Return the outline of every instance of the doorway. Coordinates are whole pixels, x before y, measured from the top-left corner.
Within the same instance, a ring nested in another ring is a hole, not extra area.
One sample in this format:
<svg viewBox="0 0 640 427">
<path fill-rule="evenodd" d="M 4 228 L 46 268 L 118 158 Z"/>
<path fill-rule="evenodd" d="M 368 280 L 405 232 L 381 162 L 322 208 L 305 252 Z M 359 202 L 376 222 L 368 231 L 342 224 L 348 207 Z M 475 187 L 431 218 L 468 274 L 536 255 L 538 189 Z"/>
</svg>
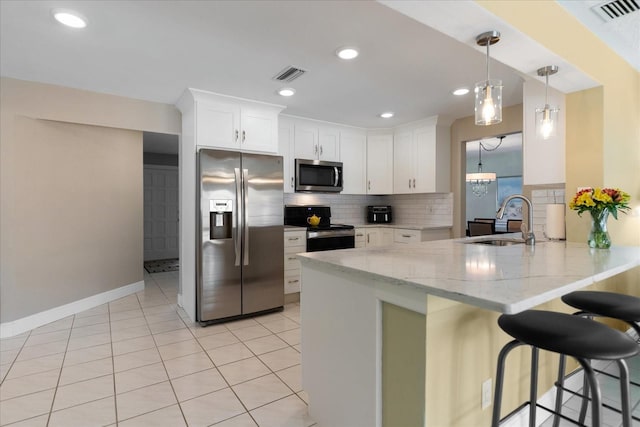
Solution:
<svg viewBox="0 0 640 427">
<path fill-rule="evenodd" d="M 144 256 L 145 268 L 152 268 L 158 271 L 177 271 L 179 252 L 179 229 L 178 225 L 179 209 L 178 152 L 178 136 L 148 132 L 143 132 L 144 187 Z"/>
<path fill-rule="evenodd" d="M 488 182 L 485 187 L 475 188 L 472 182 L 466 182 L 465 189 L 466 204 L 465 225 L 470 221 L 485 218 L 495 218 L 496 212 L 506 196 L 522 193 L 522 175 L 523 167 L 522 144 L 522 132 L 506 135 L 500 135 L 479 140 L 467 141 L 465 145 L 466 153 L 466 174 L 478 173 L 479 169 L 486 173 L 495 173 L 495 178 Z M 512 202 L 501 220 L 496 219 L 495 226 L 495 232 L 507 232 L 507 220 L 522 220 L 522 210 L 521 201 Z"/>
</svg>

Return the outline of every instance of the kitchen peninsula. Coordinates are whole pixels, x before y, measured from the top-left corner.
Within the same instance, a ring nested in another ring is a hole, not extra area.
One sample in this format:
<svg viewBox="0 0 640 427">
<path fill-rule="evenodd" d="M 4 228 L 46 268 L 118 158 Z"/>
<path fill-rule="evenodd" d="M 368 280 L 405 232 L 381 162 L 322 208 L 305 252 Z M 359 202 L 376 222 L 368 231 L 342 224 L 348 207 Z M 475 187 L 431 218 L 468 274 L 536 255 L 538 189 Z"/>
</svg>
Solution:
<svg viewBox="0 0 640 427">
<path fill-rule="evenodd" d="M 481 384 L 495 375 L 495 363 L 499 349 L 509 338 L 498 329 L 496 321 L 500 313 L 513 313 L 535 307 L 570 312 L 558 299 L 562 295 L 591 285 L 618 274 L 636 274 L 640 265 L 640 247 L 613 247 L 609 250 L 595 250 L 582 243 L 558 242 L 540 242 L 535 246 L 520 244 L 497 246 L 473 243 L 477 238 L 435 241 L 385 247 L 301 254 L 302 276 L 302 350 L 303 386 L 310 396 L 310 414 L 320 425 L 356 427 L 420 425 L 431 426 L 470 426 L 489 425 L 490 411 L 481 409 Z M 511 411 L 524 400 L 527 388 L 528 356 L 511 356 L 512 371 L 507 372 L 507 400 L 503 407 Z M 551 387 L 553 374 L 541 380 L 539 389 L 544 392 Z M 551 359 L 542 358 L 541 372 L 551 371 Z"/>
</svg>

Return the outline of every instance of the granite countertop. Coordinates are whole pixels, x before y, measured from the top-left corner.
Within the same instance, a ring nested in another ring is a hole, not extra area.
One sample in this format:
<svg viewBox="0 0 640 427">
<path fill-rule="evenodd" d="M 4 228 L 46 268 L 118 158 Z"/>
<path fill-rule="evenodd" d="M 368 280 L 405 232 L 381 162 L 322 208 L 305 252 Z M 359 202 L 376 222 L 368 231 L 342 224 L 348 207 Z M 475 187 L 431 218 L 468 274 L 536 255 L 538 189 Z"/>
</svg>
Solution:
<svg viewBox="0 0 640 427">
<path fill-rule="evenodd" d="M 365 224 L 353 224 L 357 228 L 396 228 L 400 229 L 423 230 L 448 229 L 450 229 L 453 227 L 451 225 L 447 226 L 444 225 L 440 226 L 430 226 L 410 225 L 394 223 L 375 224 L 367 223 Z"/>
<path fill-rule="evenodd" d="M 608 250 L 590 249 L 586 244 L 561 241 L 540 241 L 533 247 L 522 244 L 507 246 L 493 246 L 481 244 L 465 244 L 483 238 L 462 238 L 391 246 L 298 254 L 302 265 L 346 274 L 413 288 L 425 293 L 495 311 L 506 313 L 516 313 L 533 307 L 640 265 L 640 247 L 613 247 Z M 519 233 L 500 235 L 499 239 L 519 237 Z"/>
<path fill-rule="evenodd" d="M 413 225 L 393 224 L 370 224 L 350 224 L 357 228 L 396 228 L 416 230 L 428 230 L 445 229 L 449 229 L 453 226 L 419 226 Z M 284 231 L 298 231 L 305 230 L 308 228 L 306 227 L 288 225 L 284 225 Z"/>
</svg>

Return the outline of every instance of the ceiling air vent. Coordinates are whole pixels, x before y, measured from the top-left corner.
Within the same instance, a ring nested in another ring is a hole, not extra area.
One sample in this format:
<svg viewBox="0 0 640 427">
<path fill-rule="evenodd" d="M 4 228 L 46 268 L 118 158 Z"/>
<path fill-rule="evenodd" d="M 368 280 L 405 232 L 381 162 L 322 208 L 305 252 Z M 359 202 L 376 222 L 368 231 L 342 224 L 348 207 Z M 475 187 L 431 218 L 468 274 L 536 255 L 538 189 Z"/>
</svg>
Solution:
<svg viewBox="0 0 640 427">
<path fill-rule="evenodd" d="M 302 69 L 291 66 L 288 66 L 273 77 L 274 80 L 281 81 L 290 82 L 294 80 L 303 75 L 306 71 Z"/>
<path fill-rule="evenodd" d="M 609 1 L 593 7 L 591 9 L 606 22 L 622 17 L 631 13 L 640 10 L 639 0 L 615 0 L 613 1 Z"/>
</svg>

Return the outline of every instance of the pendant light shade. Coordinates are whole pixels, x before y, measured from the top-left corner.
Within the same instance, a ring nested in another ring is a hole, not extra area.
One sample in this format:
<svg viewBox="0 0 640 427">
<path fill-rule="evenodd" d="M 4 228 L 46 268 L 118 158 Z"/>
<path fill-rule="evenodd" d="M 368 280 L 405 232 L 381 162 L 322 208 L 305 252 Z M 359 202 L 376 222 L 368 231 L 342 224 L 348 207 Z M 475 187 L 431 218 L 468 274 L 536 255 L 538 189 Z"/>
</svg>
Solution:
<svg viewBox="0 0 640 427">
<path fill-rule="evenodd" d="M 543 107 L 536 108 L 536 133 L 540 139 L 546 140 L 556 135 L 556 131 L 558 124 L 558 114 L 559 110 L 557 107 L 549 105 L 548 100 L 548 85 L 549 75 L 552 75 L 558 72 L 558 66 L 546 66 L 537 70 L 537 74 L 540 76 L 545 76 L 545 103 Z"/>
<path fill-rule="evenodd" d="M 502 122 L 502 81 L 498 79 L 490 79 L 489 67 L 490 61 L 490 45 L 497 43 L 500 39 L 500 33 L 497 31 L 491 31 L 480 34 L 476 38 L 476 43 L 481 46 L 486 46 L 486 80 L 476 83 L 475 88 L 475 125 L 492 125 Z"/>
</svg>

